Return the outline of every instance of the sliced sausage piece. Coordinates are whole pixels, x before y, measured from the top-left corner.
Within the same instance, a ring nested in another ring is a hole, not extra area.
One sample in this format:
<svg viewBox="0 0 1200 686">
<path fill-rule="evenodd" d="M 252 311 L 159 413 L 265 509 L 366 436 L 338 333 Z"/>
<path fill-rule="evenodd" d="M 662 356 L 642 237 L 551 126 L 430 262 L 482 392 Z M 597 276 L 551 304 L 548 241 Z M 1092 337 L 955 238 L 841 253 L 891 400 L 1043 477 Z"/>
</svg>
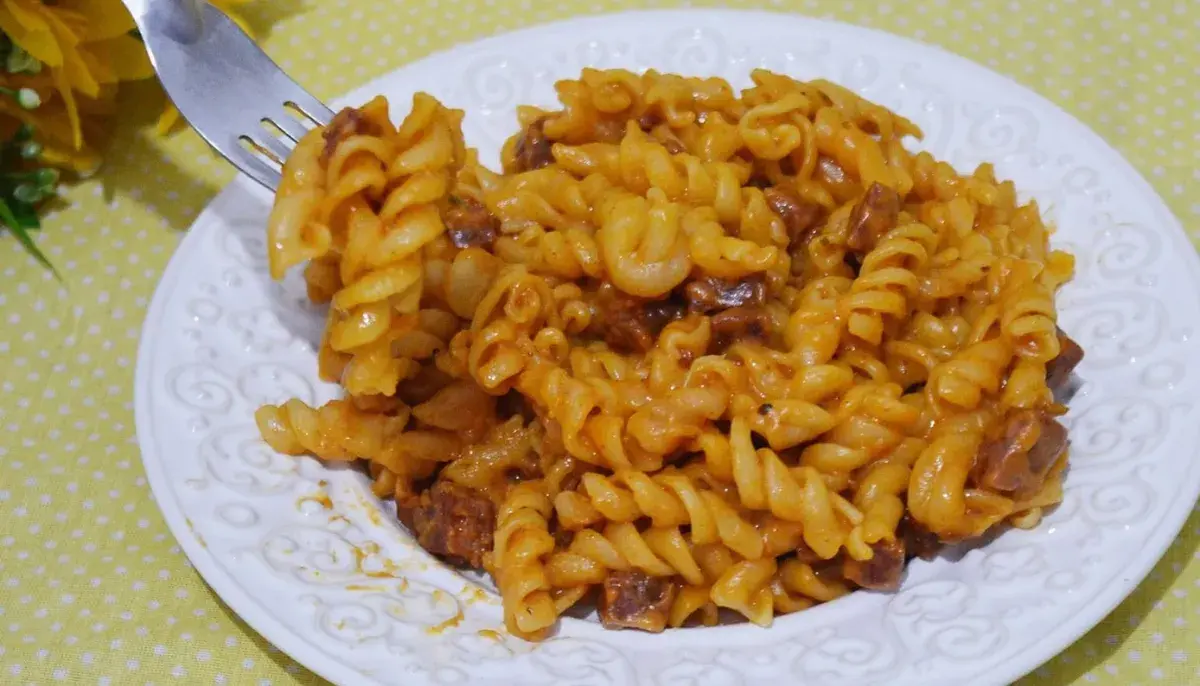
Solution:
<svg viewBox="0 0 1200 686">
<path fill-rule="evenodd" d="M 598 609 L 602 623 L 607 629 L 629 628 L 658 633 L 665 629 L 676 590 L 675 584 L 667 578 L 651 577 L 640 571 L 611 571 L 604 583 Z"/>
<path fill-rule="evenodd" d="M 364 121 L 361 113 L 357 108 L 347 107 L 337 113 L 323 131 L 324 145 L 320 158 L 321 163 L 327 163 L 341 141 L 351 136 L 359 133 Z"/>
<path fill-rule="evenodd" d="M 864 197 L 851 211 L 847 244 L 852 250 L 862 253 L 868 252 L 873 248 L 879 237 L 896 226 L 901 206 L 901 200 L 898 193 L 893 189 L 876 182 L 867 191 Z"/>
<path fill-rule="evenodd" d="M 540 119 L 529 125 L 518 140 L 515 150 L 516 163 L 518 172 L 539 169 L 553 163 L 552 142 L 544 133 L 544 121 Z"/>
<path fill-rule="evenodd" d="M 794 190 L 781 186 L 775 186 L 764 190 L 765 199 L 773 211 L 780 216 L 784 223 L 789 237 L 789 247 L 795 247 L 807 244 L 819 227 L 821 207 L 805 200 Z"/>
<path fill-rule="evenodd" d="M 710 321 L 714 342 L 719 349 L 741 340 L 751 339 L 763 341 L 770 335 L 772 321 L 768 312 L 761 307 L 745 306 L 726 309 L 712 316 Z"/>
<path fill-rule="evenodd" d="M 650 331 L 656 336 L 670 323 L 684 317 L 686 313 L 686 307 L 683 303 L 673 300 L 659 300 L 643 303 L 641 313 L 641 319 Z"/>
<path fill-rule="evenodd" d="M 622 352 L 643 352 L 648 350 L 654 345 L 654 335 L 643 320 L 640 303 L 631 298 L 616 298 L 603 308 L 603 321 L 605 342 L 613 349 Z"/>
<path fill-rule="evenodd" d="M 598 302 L 602 313 L 601 323 L 605 340 L 614 350 L 626 352 L 644 352 L 653 347 L 657 336 L 667 324 L 684 316 L 686 309 L 683 303 L 672 300 L 647 300 L 630 296 L 614 288 L 604 290 Z"/>
<path fill-rule="evenodd" d="M 403 526 L 416 536 L 415 514 L 417 509 L 421 507 L 421 496 L 413 494 L 406 494 L 402 499 L 398 497 L 396 501 L 396 510 L 397 518 Z"/>
<path fill-rule="evenodd" d="M 657 112 L 651 111 L 647 111 L 638 118 L 638 125 L 643 131 L 648 132 L 658 125 L 663 121 Z"/>
<path fill-rule="evenodd" d="M 924 560 L 932 560 L 941 549 L 942 544 L 937 535 L 928 530 L 924 525 L 905 514 L 898 528 L 898 533 L 903 539 L 907 557 L 919 557 Z"/>
<path fill-rule="evenodd" d="M 731 281 L 714 277 L 704 277 L 691 281 L 685 286 L 684 290 L 689 312 L 706 314 L 727 308 L 749 306 L 760 306 L 765 302 L 766 296 L 765 284 L 760 275 L 752 275 L 740 280 Z"/>
<path fill-rule="evenodd" d="M 1052 391 L 1056 391 L 1066 383 L 1075 367 L 1082 361 L 1084 354 L 1082 347 L 1067 335 L 1062 329 L 1058 327 L 1057 332 L 1060 345 L 1060 354 L 1047 365 L 1047 385 Z"/>
<path fill-rule="evenodd" d="M 892 540 L 882 540 L 872 545 L 873 557 L 867 561 L 859 561 L 847 556 L 843 564 L 843 573 L 846 578 L 863 588 L 884 591 L 893 591 L 899 588 L 906 558 L 904 541 L 899 538 Z"/>
<path fill-rule="evenodd" d="M 431 553 L 451 563 L 481 568 L 484 554 L 492 549 L 495 524 L 495 507 L 488 498 L 469 489 L 449 481 L 442 480 L 436 483 L 398 513 L 399 519 L 411 528 L 421 546 Z"/>
<path fill-rule="evenodd" d="M 977 466 L 981 471 L 978 483 L 993 490 L 1021 495 L 1031 494 L 1039 488 L 1046 474 L 1068 445 L 1067 431 L 1058 421 L 1032 410 L 1023 410 L 1015 413 L 1008 419 L 1003 437 L 985 443 L 980 450 L 977 460 Z"/>
<path fill-rule="evenodd" d="M 1018 492 L 1028 492 L 1028 489 L 1040 487 L 1047 473 L 1068 447 L 1069 439 L 1066 427 L 1055 419 L 1043 416 L 1041 424 L 1041 435 L 1028 454 L 1028 465 L 1031 473 L 1036 479 L 1024 489 L 1018 488 Z"/>
<path fill-rule="evenodd" d="M 495 240 L 499 227 L 499 222 L 482 203 L 470 198 L 453 198 L 450 207 L 446 210 L 444 220 L 448 234 L 453 244 L 460 249 L 472 247 L 490 248 Z"/>
</svg>

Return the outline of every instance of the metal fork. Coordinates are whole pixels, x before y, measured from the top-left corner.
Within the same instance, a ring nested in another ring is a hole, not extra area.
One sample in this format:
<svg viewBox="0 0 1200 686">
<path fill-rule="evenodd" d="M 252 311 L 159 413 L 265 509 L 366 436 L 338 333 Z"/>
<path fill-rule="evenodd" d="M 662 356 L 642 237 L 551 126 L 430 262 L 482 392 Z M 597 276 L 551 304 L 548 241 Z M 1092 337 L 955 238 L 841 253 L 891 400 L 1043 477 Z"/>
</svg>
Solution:
<svg viewBox="0 0 1200 686">
<path fill-rule="evenodd" d="M 287 76 L 243 31 L 222 12 L 203 0 L 123 0 L 138 26 L 153 65 L 169 97 L 192 127 L 215 149 L 242 172 L 270 190 L 276 190 L 281 178 L 281 168 L 297 141 L 313 127 L 328 124 L 334 112 Z"/>
</svg>

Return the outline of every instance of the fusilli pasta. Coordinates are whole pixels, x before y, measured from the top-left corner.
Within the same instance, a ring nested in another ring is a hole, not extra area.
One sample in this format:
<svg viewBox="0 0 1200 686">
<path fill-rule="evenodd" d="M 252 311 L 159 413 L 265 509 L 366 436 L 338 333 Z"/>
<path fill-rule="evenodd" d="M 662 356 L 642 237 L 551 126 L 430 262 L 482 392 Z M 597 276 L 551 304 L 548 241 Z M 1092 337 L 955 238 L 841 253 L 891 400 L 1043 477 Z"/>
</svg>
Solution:
<svg viewBox="0 0 1200 686">
<path fill-rule="evenodd" d="M 346 397 L 314 409 L 296 399 L 257 410 L 263 440 L 279 452 L 336 461 L 365 461 L 376 495 L 395 499 L 398 516 L 423 546 L 447 561 L 485 569 L 497 580 L 509 632 L 535 641 L 549 635 L 561 613 L 594 593 L 605 625 L 649 630 L 717 622 L 721 608 L 760 625 L 862 588 L 895 590 L 908 559 L 1007 523 L 1028 529 L 1061 499 L 1068 440 L 1054 396 L 1084 353 L 1058 326 L 1054 293 L 1073 274 L 1072 256 L 1051 249 L 1042 216 L 987 164 L 966 175 L 903 142 L 921 133 L 913 123 L 827 80 L 804 82 L 758 69 L 740 95 L 721 79 L 591 69 L 556 86 L 562 109 L 520 108 L 520 131 L 503 145 L 500 173 L 484 168 L 462 139 L 461 113 L 420 92 L 397 127 L 383 98 L 344 111 L 300 142 L 286 165 L 267 231 L 272 277 L 305 262 L 309 297 L 330 307 L 318 361 L 321 377 L 342 384 Z"/>
</svg>

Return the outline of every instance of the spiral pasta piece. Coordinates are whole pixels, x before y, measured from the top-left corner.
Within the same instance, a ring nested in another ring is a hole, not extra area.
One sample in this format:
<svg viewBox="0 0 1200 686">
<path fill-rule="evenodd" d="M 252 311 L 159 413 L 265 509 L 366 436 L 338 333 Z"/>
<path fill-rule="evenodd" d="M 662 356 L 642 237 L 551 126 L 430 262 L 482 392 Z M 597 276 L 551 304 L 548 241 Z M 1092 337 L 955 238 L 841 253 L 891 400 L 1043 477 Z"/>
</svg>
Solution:
<svg viewBox="0 0 1200 686">
<path fill-rule="evenodd" d="M 547 519 L 551 512 L 550 503 L 535 481 L 514 485 L 503 503 L 497 516 L 494 551 L 492 557 L 493 572 L 505 607 L 505 623 L 510 632 L 526 638 L 536 638 L 545 634 L 557 618 L 557 614 L 545 565 L 546 559 L 554 549 L 554 541 L 548 531 Z"/>
<path fill-rule="evenodd" d="M 910 300 L 920 289 L 920 276 L 929 257 L 929 249 L 936 245 L 937 237 L 929 228 L 919 224 L 910 224 L 893 230 L 884 236 L 865 257 L 850 291 L 839 304 L 846 322 L 847 331 L 869 343 L 877 345 L 882 341 L 885 325 L 897 326 L 908 317 Z"/>
<path fill-rule="evenodd" d="M 735 564 L 714 584 L 710 592 L 711 597 L 716 605 L 734 610 L 758 626 L 770 626 L 774 615 L 774 598 L 772 592 L 771 583 L 778 565 L 773 557 L 759 560 L 745 560 Z"/>
<path fill-rule="evenodd" d="M 1003 371 L 1013 359 L 1012 347 L 1003 339 L 997 338 L 972 344 L 932 369 L 926 387 L 926 394 L 934 407 L 948 410 L 952 407 L 968 411 L 977 408 L 985 393 L 997 393 L 1003 380 Z"/>
<path fill-rule="evenodd" d="M 554 587 L 563 588 L 601 584 L 611 570 L 622 571 L 639 570 L 650 576 L 669 577 L 677 575 L 694 583 L 703 583 L 703 574 L 692 554 L 688 542 L 678 528 L 653 528 L 641 531 L 629 523 L 611 522 L 600 532 L 588 528 L 578 532 L 566 550 L 554 553 L 547 565 L 549 578 Z"/>
<path fill-rule="evenodd" d="M 608 276 L 617 287 L 629 294 L 646 298 L 662 297 L 684 281 L 692 267 L 693 259 L 689 250 L 689 242 L 681 223 L 682 208 L 673 203 L 630 196 L 616 201 L 608 213 L 596 236 Z"/>
<path fill-rule="evenodd" d="M 747 559 L 756 559 L 763 554 L 763 540 L 755 528 L 717 494 L 701 488 L 684 474 L 663 474 L 652 477 L 644 473 L 628 471 L 612 478 L 594 473 L 584 475 L 579 490 L 560 493 L 555 502 L 561 520 L 570 528 L 580 528 L 601 521 L 630 523 L 647 516 L 654 526 L 663 529 L 688 525 L 690 529 L 691 540 L 698 545 L 720 543 Z"/>
</svg>

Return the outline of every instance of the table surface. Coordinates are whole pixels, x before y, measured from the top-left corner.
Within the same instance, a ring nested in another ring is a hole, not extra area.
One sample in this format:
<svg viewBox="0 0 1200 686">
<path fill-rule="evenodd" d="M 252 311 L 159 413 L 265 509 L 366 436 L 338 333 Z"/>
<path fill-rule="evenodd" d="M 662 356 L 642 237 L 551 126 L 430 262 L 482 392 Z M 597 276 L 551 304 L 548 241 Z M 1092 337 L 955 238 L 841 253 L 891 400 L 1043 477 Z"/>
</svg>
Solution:
<svg viewBox="0 0 1200 686">
<path fill-rule="evenodd" d="M 249 629 L 205 586 L 175 544 L 153 502 L 140 464 L 133 423 L 132 379 L 140 326 L 156 282 L 189 222 L 233 173 L 189 130 L 162 140 L 151 133 L 163 97 L 151 83 L 127 88 L 107 165 L 99 176 L 68 191 L 65 205 L 53 212 L 37 239 L 65 277 L 59 284 L 27 257 L 8 233 L 0 235 L 0 360 L 0 667 L 2 683 L 323 683 Z M 1200 239 L 1200 87 L 1200 0 L 1132 0 L 804 0 L 651 3 L 609 0 L 260 0 L 243 7 L 250 22 L 263 33 L 266 50 L 317 95 L 326 99 L 428 53 L 494 33 L 575 15 L 677 4 L 774 9 L 839 19 L 934 43 L 1004 73 L 1061 105 L 1117 147 L 1149 180 L 1196 239 Z M 1084 638 L 1020 683 L 1025 684 L 1200 683 L 1200 516 L 1194 512 L 1177 542 L 1133 595 Z"/>
</svg>

